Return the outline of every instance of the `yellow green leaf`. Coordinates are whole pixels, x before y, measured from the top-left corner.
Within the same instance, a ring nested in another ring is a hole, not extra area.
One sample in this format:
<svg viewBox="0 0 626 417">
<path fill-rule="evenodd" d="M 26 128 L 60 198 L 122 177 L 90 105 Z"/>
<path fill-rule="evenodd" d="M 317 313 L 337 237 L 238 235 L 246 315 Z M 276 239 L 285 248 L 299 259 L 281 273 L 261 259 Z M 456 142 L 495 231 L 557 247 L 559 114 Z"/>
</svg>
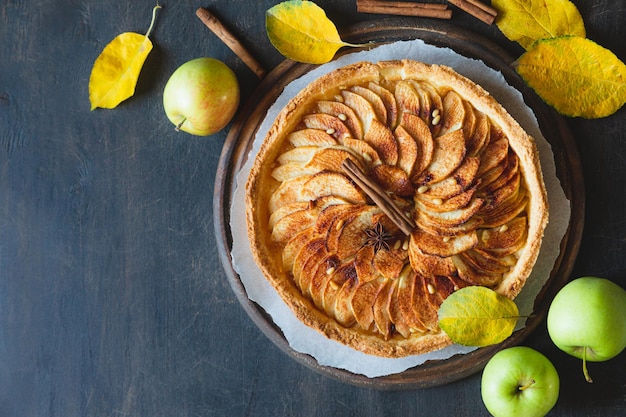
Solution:
<svg viewBox="0 0 626 417">
<path fill-rule="evenodd" d="M 486 287 L 476 286 L 469 286 L 452 293 L 441 305 L 438 312 L 440 328 L 456 343 L 468 346 L 476 346 L 481 347 L 499 343 L 509 337 L 514 330 L 519 314 L 516 304 L 511 300 Z"/>
<path fill-rule="evenodd" d="M 597 118 L 609 116 L 621 108 L 626 101 L 626 65 L 609 50 L 586 38 L 570 36 L 540 41 L 516 61 L 516 70 L 544 101 L 552 106 L 561 114 L 572 117 Z"/>
<path fill-rule="evenodd" d="M 134 94 L 137 81 L 143 65 L 153 46 L 149 36 L 154 24 L 156 10 L 162 6 L 156 5 L 153 10 L 151 24 L 146 34 L 142 35 L 131 32 L 125 32 L 115 37 L 104 49 L 95 62 L 91 72 L 89 83 L 89 96 L 92 110 L 98 107 L 112 109 Z"/>
<path fill-rule="evenodd" d="M 290 0 L 278 4 L 267 10 L 266 15 L 266 31 L 271 42 L 278 51 L 284 56 L 295 61 L 314 64 L 322 64 L 330 61 L 342 46 L 355 46 L 342 41 L 334 24 L 326 15 L 324 10 L 311 1 L 299 0 Z"/>
<path fill-rule="evenodd" d="M 524 49 L 529 49 L 536 41 L 544 39 L 572 35 L 585 37 L 586 33 L 583 20 L 576 6 L 570 0 L 492 0 L 491 4 L 498 12 L 496 23 L 499 28 L 508 39 L 518 42 Z"/>
</svg>

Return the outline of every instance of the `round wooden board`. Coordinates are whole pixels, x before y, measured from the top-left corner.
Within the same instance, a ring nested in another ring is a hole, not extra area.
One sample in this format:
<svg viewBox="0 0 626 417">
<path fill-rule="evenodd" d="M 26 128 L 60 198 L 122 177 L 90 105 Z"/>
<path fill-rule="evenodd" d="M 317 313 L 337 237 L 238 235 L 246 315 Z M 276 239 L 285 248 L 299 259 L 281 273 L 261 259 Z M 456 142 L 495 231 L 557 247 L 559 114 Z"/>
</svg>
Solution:
<svg viewBox="0 0 626 417">
<path fill-rule="evenodd" d="M 302 64 L 287 60 L 266 75 L 248 102 L 239 112 L 226 139 L 219 162 L 214 192 L 214 222 L 220 257 L 233 290 L 244 309 L 253 321 L 271 341 L 295 360 L 322 374 L 353 385 L 389 390 L 425 388 L 444 384 L 461 379 L 481 370 L 489 359 L 500 349 L 519 344 L 543 320 L 553 296 L 569 279 L 579 249 L 584 217 L 584 187 L 581 165 L 575 142 L 563 118 L 543 103 L 510 66 L 514 59 L 490 41 L 474 33 L 460 29 L 447 22 L 418 20 L 410 18 L 392 18 L 355 25 L 342 33 L 342 39 L 354 43 L 384 43 L 402 40 L 421 39 L 432 45 L 449 47 L 461 55 L 482 60 L 487 65 L 501 72 L 510 84 L 522 93 L 527 104 L 534 110 L 543 134 L 553 148 L 557 171 L 566 195 L 570 199 L 572 212 L 569 228 L 562 241 L 560 254 L 555 263 L 550 279 L 535 300 L 534 313 L 525 326 L 501 344 L 479 349 L 468 354 L 455 356 L 446 360 L 428 362 L 400 373 L 382 377 L 370 378 L 344 370 L 320 365 L 310 356 L 293 350 L 271 318 L 256 304 L 249 300 L 244 287 L 231 262 L 230 204 L 236 185 L 236 175 L 245 162 L 256 132 L 264 118 L 266 112 L 287 84 L 312 69 L 313 65 Z"/>
</svg>

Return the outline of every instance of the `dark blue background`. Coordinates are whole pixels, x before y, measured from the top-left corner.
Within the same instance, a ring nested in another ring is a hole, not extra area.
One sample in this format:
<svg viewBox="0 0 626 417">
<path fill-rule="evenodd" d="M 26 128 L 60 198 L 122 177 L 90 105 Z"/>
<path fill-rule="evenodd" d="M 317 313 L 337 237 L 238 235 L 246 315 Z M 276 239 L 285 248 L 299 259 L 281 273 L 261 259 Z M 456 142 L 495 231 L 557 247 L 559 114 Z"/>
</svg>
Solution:
<svg viewBox="0 0 626 417">
<path fill-rule="evenodd" d="M 208 55 L 224 61 L 239 75 L 244 103 L 259 82 L 255 75 L 194 16 L 197 7 L 208 7 L 229 27 L 269 71 L 283 60 L 265 36 L 264 14 L 277 0 L 164 1 L 151 37 L 155 46 L 142 71 L 135 96 L 114 110 L 89 111 L 88 84 L 92 64 L 107 43 L 122 31 L 146 32 L 150 19 L 153 1 L 3 0 L 0 4 L 0 416 L 320 416 L 475 416 L 488 414 L 480 398 L 480 373 L 443 387 L 409 391 L 386 392 L 355 387 L 324 377 L 297 363 L 274 346 L 252 323 L 234 296 L 219 260 L 213 226 L 213 187 L 226 130 L 206 139 L 175 132 L 162 110 L 161 95 L 168 77 L 182 62 Z M 581 155 L 586 189 L 586 223 L 574 276 L 599 274 L 626 287 L 626 109 L 602 120 L 568 119 Z M 542 351 L 554 362 L 562 378 L 561 396 L 550 416 L 626 416 L 626 352 L 610 362 L 589 365 L 595 381 L 591 386 L 583 380 L 579 361 L 557 350 L 550 342 L 543 322 L 525 343 Z M 626 60 L 626 6 L 622 0 L 574 1 L 583 14 L 589 37 Z M 506 39 L 495 26 L 489 27 L 454 8 L 453 23 L 489 38 L 512 54 L 519 55 L 522 49 Z M 357 14 L 354 0 L 317 1 L 339 28 L 377 16 Z"/>
</svg>

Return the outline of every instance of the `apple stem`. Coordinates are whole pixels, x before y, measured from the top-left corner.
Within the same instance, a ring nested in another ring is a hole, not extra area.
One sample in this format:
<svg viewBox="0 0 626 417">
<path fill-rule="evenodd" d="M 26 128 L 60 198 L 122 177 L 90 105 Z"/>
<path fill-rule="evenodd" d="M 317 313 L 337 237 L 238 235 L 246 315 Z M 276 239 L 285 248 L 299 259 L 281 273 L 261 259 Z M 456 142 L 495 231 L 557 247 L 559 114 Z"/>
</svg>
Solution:
<svg viewBox="0 0 626 417">
<path fill-rule="evenodd" d="M 592 378 L 591 378 L 587 368 L 587 361 L 586 359 L 588 346 L 584 346 L 583 349 L 582 361 L 583 365 L 583 373 L 587 382 L 589 383 L 593 383 L 593 382 Z"/>
<path fill-rule="evenodd" d="M 184 118 L 183 118 L 181 122 L 175 127 L 175 129 L 177 132 L 180 131 L 180 130 L 182 126 L 185 122 L 188 119 Z"/>
<path fill-rule="evenodd" d="M 530 379 L 526 384 L 519 387 L 517 388 L 521 391 L 523 391 L 531 387 L 536 382 L 534 379 Z"/>
</svg>

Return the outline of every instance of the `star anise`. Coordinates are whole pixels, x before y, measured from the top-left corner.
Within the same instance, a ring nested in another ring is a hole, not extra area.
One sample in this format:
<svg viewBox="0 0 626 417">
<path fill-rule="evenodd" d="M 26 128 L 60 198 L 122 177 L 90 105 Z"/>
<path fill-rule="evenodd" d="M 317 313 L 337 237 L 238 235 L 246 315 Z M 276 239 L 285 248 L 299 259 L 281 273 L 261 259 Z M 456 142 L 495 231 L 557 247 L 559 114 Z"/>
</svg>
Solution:
<svg viewBox="0 0 626 417">
<path fill-rule="evenodd" d="M 364 230 L 364 232 L 367 236 L 365 243 L 366 246 L 374 246 L 374 252 L 377 253 L 381 248 L 389 252 L 390 248 L 388 241 L 393 237 L 385 231 L 381 223 L 379 221 L 374 227 Z"/>
</svg>

